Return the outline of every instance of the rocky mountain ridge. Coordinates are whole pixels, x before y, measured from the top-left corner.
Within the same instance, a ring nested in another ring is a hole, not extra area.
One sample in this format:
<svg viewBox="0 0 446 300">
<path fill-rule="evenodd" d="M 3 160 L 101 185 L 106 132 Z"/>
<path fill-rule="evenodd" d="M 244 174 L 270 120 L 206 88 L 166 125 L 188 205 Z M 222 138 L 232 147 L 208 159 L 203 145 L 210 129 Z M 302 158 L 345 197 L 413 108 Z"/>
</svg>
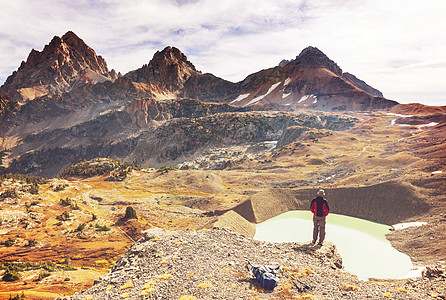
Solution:
<svg viewBox="0 0 446 300">
<path fill-rule="evenodd" d="M 283 110 L 306 108 L 328 111 L 343 110 L 369 110 L 390 108 L 398 103 L 383 98 L 382 93 L 368 85 L 351 74 L 342 72 L 341 68 L 316 47 L 307 47 L 293 60 L 273 68 L 267 69 L 250 75 L 240 82 L 232 83 L 208 73 L 202 75 L 179 49 L 168 46 L 161 51 L 157 51 L 149 63 L 136 70 L 128 72 L 125 76 L 148 91 L 157 99 L 192 98 L 209 102 L 225 102 L 240 106 L 256 104 L 276 104 Z M 108 71 L 105 61 L 72 32 L 68 32 L 62 38 L 56 37 L 40 52 L 32 50 L 27 60 L 6 81 L 1 90 L 3 94 L 26 100 L 45 95 L 69 91 L 74 87 L 86 84 L 93 84 L 107 80 L 114 80 L 118 77 L 115 71 Z"/>
<path fill-rule="evenodd" d="M 96 55 L 95 51 L 87 45 L 73 32 L 70 31 L 61 37 L 55 36 L 51 41 L 41 52 L 34 49 L 32 49 L 26 61 L 22 61 L 20 67 L 9 76 L 0 90 L 0 92 L 18 100 L 26 101 L 49 94 L 59 94 L 68 91 L 77 86 L 81 86 L 87 84 L 93 84 L 110 80 L 115 80 L 118 76 L 114 70 L 109 71 L 105 60 L 100 56 Z"/>
<path fill-rule="evenodd" d="M 7 80 L 0 91 L 13 101 L 20 101 L 21 105 L 6 105 L 0 117 L 1 144 L 6 145 L 12 150 L 8 161 L 12 161 L 11 170 L 28 172 L 28 164 L 43 167 L 44 155 L 69 152 L 73 162 L 63 158 L 58 166 L 41 169 L 40 174 L 55 175 L 54 170 L 83 158 L 87 159 L 94 155 L 124 159 L 130 162 L 161 164 L 164 158 L 166 164 L 183 163 L 179 159 L 185 159 L 195 154 L 200 154 L 206 147 L 221 146 L 225 143 L 236 146 L 240 141 L 231 141 L 231 137 L 225 135 L 215 143 L 194 144 L 187 138 L 183 144 L 181 139 L 163 144 L 155 134 L 164 128 L 187 127 L 178 131 L 187 132 L 193 129 L 199 131 L 189 134 L 202 141 L 201 134 L 205 137 L 216 134 L 215 128 L 197 127 L 189 120 L 175 120 L 182 118 L 194 119 L 199 116 L 205 119 L 221 119 L 214 122 L 223 128 L 242 128 L 238 125 L 224 124 L 234 119 L 223 113 L 243 113 L 247 111 L 259 111 L 267 116 L 267 111 L 283 111 L 290 112 L 303 109 L 332 112 L 347 111 L 365 111 L 389 108 L 397 104 L 382 97 L 381 93 L 350 74 L 342 72 L 341 68 L 316 47 L 307 47 L 293 61 L 249 75 L 242 81 L 235 83 L 199 71 L 179 49 L 169 46 L 155 53 L 149 63 L 120 77 L 113 70 L 109 72 L 105 60 L 71 31 L 60 38 L 56 36 L 41 52 L 32 50 L 27 60 Z M 245 140 L 254 143 L 278 138 L 286 127 L 300 124 L 287 123 L 265 130 L 263 122 L 248 123 L 251 137 Z M 135 153 L 143 149 L 142 144 L 150 142 L 159 146 L 150 146 L 153 152 Z M 39 163 L 29 161 L 32 157 L 40 159 Z M 207 128 L 208 132 L 200 132 L 201 128 Z M 221 103 L 218 106 L 203 103 Z M 83 157 L 88 151 L 91 155 Z"/>
<path fill-rule="evenodd" d="M 144 166 L 176 165 L 194 157 L 210 149 L 236 145 L 247 145 L 280 139 L 287 127 L 299 125 L 308 130 L 313 129 L 346 130 L 354 126 L 356 119 L 344 116 L 318 115 L 294 113 L 266 112 L 262 113 L 245 111 L 247 109 L 223 104 L 212 104 L 190 99 L 185 99 L 173 102 L 162 102 L 149 99 L 134 101 L 122 111 L 114 111 L 66 129 L 58 129 L 31 134 L 24 137 L 22 144 L 16 146 L 13 150 L 13 155 L 22 154 L 19 159 L 12 162 L 9 168 L 9 172 L 21 172 L 49 176 L 53 176 L 66 167 L 83 159 L 91 159 L 95 157 L 113 157 Z"/>
</svg>

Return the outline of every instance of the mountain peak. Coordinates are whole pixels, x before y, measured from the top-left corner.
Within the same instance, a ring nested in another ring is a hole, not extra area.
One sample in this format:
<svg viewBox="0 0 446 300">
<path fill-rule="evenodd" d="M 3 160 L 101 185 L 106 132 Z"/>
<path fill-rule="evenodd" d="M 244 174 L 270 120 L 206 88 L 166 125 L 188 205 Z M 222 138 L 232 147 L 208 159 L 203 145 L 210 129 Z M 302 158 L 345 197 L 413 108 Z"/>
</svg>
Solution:
<svg viewBox="0 0 446 300">
<path fill-rule="evenodd" d="M 342 76 L 342 70 L 335 62 L 330 59 L 320 50 L 316 47 L 310 46 L 301 51 L 301 52 L 292 63 L 294 65 L 299 65 L 307 67 L 322 67 L 327 69 L 339 76 Z"/>
<path fill-rule="evenodd" d="M 307 46 L 309 47 L 304 48 L 298 56 L 299 57 L 301 57 L 305 55 L 312 55 L 325 56 L 325 54 L 316 47 L 311 46 Z"/>
<path fill-rule="evenodd" d="M 79 39 L 80 41 L 80 39 L 73 31 L 69 31 L 65 33 L 62 37 L 63 40 L 74 39 Z"/>
<path fill-rule="evenodd" d="M 95 51 L 87 45 L 73 31 L 69 31 L 61 37 L 54 36 L 49 44 L 45 46 L 43 50 L 39 51 L 32 49 L 26 61 L 21 64 L 17 71 L 8 77 L 1 89 L 14 90 L 18 91 L 12 96 L 23 100 L 27 100 L 48 94 L 58 93 L 68 91 L 75 86 L 91 83 L 103 82 L 103 81 L 116 79 L 116 75 L 111 74 L 108 69 L 105 60 L 100 56 L 96 55 Z"/>
<path fill-rule="evenodd" d="M 149 65 L 151 64 L 166 63 L 183 65 L 184 67 L 188 68 L 192 71 L 197 71 L 195 67 L 179 49 L 175 47 L 167 46 L 161 52 L 157 51 L 154 55 L 152 59 L 149 63 Z"/>
<path fill-rule="evenodd" d="M 175 47 L 167 46 L 161 51 L 157 51 L 153 56 L 148 65 L 143 65 L 141 68 L 130 72 L 125 75 L 135 82 L 148 83 L 159 86 L 166 89 L 171 92 L 176 92 L 180 90 L 184 87 L 184 84 L 192 75 L 201 73 L 195 69 L 195 67 L 179 49 Z"/>
<path fill-rule="evenodd" d="M 69 31 L 63 35 L 61 39 L 68 45 L 69 45 L 74 48 L 83 48 L 87 47 L 89 48 L 82 39 L 79 38 L 74 32 L 70 31 Z"/>
</svg>

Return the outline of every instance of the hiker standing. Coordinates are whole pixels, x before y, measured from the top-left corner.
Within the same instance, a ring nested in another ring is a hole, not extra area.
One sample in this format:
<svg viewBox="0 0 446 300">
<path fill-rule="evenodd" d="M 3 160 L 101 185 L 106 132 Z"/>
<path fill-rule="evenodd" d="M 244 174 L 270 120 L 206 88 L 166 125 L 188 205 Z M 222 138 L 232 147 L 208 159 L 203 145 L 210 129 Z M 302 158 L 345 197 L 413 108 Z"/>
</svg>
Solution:
<svg viewBox="0 0 446 300">
<path fill-rule="evenodd" d="M 314 214 L 313 219 L 314 226 L 313 233 L 313 244 L 315 244 L 319 234 L 319 245 L 322 245 L 325 237 L 325 233 L 326 217 L 329 213 L 329 208 L 328 203 L 326 199 L 324 199 L 325 194 L 324 190 L 319 190 L 317 193 L 317 197 L 312 200 L 310 207 L 311 212 Z"/>
</svg>

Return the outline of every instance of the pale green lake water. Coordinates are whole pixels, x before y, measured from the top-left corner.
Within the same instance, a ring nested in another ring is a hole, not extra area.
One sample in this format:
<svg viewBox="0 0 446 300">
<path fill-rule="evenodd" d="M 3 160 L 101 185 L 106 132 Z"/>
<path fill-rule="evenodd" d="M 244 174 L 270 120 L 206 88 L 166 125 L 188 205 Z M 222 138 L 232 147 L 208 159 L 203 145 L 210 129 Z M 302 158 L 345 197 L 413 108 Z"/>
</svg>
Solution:
<svg viewBox="0 0 446 300">
<path fill-rule="evenodd" d="M 359 279 L 366 280 L 369 278 L 402 278 L 408 274 L 413 267 L 412 263 L 409 257 L 393 248 L 390 243 L 384 236 L 390 232 L 390 226 L 357 218 L 331 213 L 327 216 L 326 233 L 325 241 L 334 243 L 342 257 L 345 270 L 358 276 Z M 290 211 L 283 214 L 256 225 L 256 233 L 254 239 L 262 241 L 277 242 L 300 242 L 305 243 L 312 240 L 313 224 L 312 220 L 313 214 L 309 211 Z"/>
</svg>

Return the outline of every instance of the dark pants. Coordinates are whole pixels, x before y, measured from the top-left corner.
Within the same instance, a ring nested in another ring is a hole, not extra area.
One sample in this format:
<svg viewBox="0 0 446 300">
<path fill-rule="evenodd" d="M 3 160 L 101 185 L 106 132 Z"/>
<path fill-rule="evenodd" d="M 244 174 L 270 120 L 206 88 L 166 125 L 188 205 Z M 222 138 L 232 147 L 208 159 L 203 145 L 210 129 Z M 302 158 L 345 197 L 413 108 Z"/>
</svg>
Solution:
<svg viewBox="0 0 446 300">
<path fill-rule="evenodd" d="M 313 241 L 316 241 L 319 234 L 319 243 L 321 243 L 324 241 L 325 237 L 325 231 L 326 217 L 323 217 L 313 216 L 313 222 L 314 226 L 313 233 Z"/>
</svg>

